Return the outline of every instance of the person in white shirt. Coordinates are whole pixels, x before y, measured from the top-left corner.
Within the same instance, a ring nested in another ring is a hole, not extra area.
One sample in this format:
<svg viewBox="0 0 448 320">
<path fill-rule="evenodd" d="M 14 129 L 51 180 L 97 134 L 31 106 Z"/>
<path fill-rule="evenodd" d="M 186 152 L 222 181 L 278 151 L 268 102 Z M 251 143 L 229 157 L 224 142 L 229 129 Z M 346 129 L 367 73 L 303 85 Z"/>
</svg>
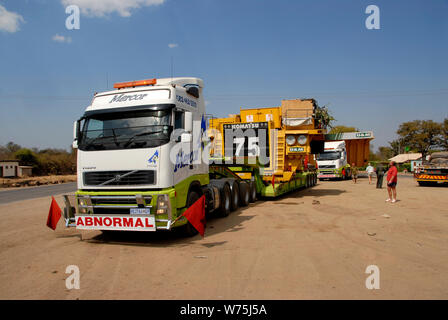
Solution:
<svg viewBox="0 0 448 320">
<path fill-rule="evenodd" d="M 375 170 L 373 166 L 372 167 L 370 163 L 368 163 L 368 165 L 366 169 L 368 176 L 369 180 L 369 184 L 373 183 L 372 182 L 372 177 L 374 173 Z"/>
</svg>

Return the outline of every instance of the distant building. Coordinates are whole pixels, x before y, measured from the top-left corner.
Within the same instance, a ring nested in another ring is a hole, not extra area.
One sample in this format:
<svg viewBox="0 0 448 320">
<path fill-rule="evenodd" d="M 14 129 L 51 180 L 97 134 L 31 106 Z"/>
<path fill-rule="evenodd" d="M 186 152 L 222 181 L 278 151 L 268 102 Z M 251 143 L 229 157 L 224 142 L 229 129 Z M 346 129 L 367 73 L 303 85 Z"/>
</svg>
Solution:
<svg viewBox="0 0 448 320">
<path fill-rule="evenodd" d="M 416 168 L 417 168 L 422 165 L 422 161 L 421 159 L 419 160 L 412 160 L 411 163 L 411 172 L 414 172 Z"/>
<path fill-rule="evenodd" d="M 397 155 L 394 157 L 389 159 L 389 161 L 393 161 L 399 164 L 405 163 L 409 163 L 414 160 L 419 160 L 422 158 L 422 154 L 420 153 L 407 153 L 405 154 L 401 154 Z"/>
<path fill-rule="evenodd" d="M 19 161 L 15 160 L 0 160 L 0 177 L 3 178 L 25 177 L 33 175 L 32 174 L 32 167 L 30 166 L 20 166 Z"/>
</svg>

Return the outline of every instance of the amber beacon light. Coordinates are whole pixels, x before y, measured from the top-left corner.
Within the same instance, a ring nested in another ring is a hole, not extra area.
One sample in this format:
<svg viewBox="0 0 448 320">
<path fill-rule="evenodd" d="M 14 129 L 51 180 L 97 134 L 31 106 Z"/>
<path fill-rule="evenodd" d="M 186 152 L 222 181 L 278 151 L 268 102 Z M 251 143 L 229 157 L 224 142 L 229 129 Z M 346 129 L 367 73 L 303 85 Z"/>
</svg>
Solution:
<svg viewBox="0 0 448 320">
<path fill-rule="evenodd" d="M 134 87 L 140 86 L 155 85 L 157 81 L 156 79 L 149 79 L 145 80 L 141 80 L 128 82 L 116 83 L 114 84 L 114 88 L 119 89 Z"/>
</svg>

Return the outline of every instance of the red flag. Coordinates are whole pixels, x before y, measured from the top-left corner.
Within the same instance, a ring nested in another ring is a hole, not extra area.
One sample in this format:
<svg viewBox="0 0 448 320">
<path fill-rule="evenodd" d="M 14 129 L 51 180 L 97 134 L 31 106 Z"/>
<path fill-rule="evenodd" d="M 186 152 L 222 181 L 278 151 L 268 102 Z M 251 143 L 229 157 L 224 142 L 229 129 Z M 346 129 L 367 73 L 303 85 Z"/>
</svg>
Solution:
<svg viewBox="0 0 448 320">
<path fill-rule="evenodd" d="M 58 222 L 61 217 L 61 210 L 53 196 L 52 195 L 52 200 L 50 208 L 49 213 L 47 220 L 47 226 L 54 230 L 55 230 Z"/>
<path fill-rule="evenodd" d="M 274 191 L 275 189 L 275 173 L 272 177 L 271 183 L 273 187 Z"/>
<path fill-rule="evenodd" d="M 201 235 L 203 237 L 204 237 L 205 225 L 205 196 L 203 195 L 192 205 L 182 214 Z"/>
</svg>

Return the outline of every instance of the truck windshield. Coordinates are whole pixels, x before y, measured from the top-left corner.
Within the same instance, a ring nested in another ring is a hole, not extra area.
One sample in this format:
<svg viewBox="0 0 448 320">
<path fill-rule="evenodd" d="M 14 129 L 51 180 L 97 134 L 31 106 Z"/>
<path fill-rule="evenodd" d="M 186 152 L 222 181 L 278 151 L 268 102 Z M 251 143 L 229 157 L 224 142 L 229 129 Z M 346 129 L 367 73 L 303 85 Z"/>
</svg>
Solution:
<svg viewBox="0 0 448 320">
<path fill-rule="evenodd" d="M 341 156 L 341 152 L 339 151 L 332 151 L 330 152 L 326 152 L 319 154 L 318 153 L 317 160 L 336 160 L 340 158 Z"/>
<path fill-rule="evenodd" d="M 168 143 L 172 129 L 171 120 L 171 110 L 156 111 L 145 110 L 141 111 L 136 111 L 105 113 L 91 115 L 86 118 L 82 130 L 79 144 L 79 148 L 84 151 L 97 150 L 106 150 L 127 149 L 156 147 Z"/>
</svg>

